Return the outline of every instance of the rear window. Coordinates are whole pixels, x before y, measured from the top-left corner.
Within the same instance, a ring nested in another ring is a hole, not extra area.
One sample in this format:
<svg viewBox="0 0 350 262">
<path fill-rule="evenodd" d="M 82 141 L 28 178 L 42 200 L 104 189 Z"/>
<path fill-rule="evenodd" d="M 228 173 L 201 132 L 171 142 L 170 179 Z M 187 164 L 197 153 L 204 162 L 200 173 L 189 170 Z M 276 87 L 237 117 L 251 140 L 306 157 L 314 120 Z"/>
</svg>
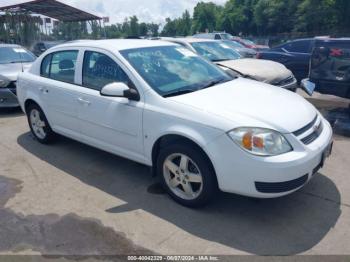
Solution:
<svg viewBox="0 0 350 262">
<path fill-rule="evenodd" d="M 56 80 L 69 83 L 74 83 L 75 73 L 76 62 L 78 54 L 78 51 L 72 50 L 67 51 L 62 51 L 50 54 L 45 57 L 42 62 L 41 67 L 41 76 L 47 77 Z"/>
</svg>

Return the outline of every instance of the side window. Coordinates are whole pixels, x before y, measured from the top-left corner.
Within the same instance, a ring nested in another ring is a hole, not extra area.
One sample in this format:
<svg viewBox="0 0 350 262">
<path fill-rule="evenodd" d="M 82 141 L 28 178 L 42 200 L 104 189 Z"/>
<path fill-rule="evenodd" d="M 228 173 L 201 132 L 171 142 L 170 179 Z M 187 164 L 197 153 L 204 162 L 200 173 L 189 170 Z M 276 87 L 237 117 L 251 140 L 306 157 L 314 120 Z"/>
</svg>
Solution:
<svg viewBox="0 0 350 262">
<path fill-rule="evenodd" d="M 84 55 L 83 72 L 82 81 L 83 79 L 83 86 L 100 91 L 104 86 L 110 83 L 117 82 L 123 82 L 128 85 L 130 81 L 128 77 L 124 71 L 120 68 L 116 62 L 106 55 L 96 52 L 86 51 Z"/>
<path fill-rule="evenodd" d="M 219 34 L 215 34 L 215 40 L 221 40 L 221 36 Z"/>
<path fill-rule="evenodd" d="M 311 42 L 307 40 L 303 40 L 301 41 L 297 41 L 286 44 L 284 48 L 288 51 L 290 52 L 303 53 L 310 53 L 311 43 Z"/>
<path fill-rule="evenodd" d="M 76 63 L 77 59 L 78 51 L 62 51 L 54 53 L 53 52 L 50 67 L 50 73 L 49 77 L 52 79 L 64 82 L 66 82 L 74 84 L 74 80 Z"/>
<path fill-rule="evenodd" d="M 41 70 L 40 75 L 44 77 L 49 77 L 50 73 L 50 70 L 51 56 L 52 58 L 51 54 L 47 55 L 42 61 L 41 66 Z"/>
</svg>

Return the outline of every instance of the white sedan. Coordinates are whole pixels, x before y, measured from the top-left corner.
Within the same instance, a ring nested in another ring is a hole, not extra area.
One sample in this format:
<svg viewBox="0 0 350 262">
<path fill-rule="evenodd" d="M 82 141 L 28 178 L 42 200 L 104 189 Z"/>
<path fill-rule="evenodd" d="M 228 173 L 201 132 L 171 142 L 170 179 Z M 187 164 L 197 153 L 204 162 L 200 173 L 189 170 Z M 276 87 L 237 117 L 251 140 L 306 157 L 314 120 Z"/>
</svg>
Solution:
<svg viewBox="0 0 350 262">
<path fill-rule="evenodd" d="M 161 180 L 171 197 L 183 205 L 192 206 L 203 205 L 215 196 L 217 190 L 261 198 L 279 197 L 294 192 L 306 184 L 324 163 L 325 158 L 330 154 L 332 142 L 332 130 L 329 124 L 313 106 L 298 95 L 277 87 L 251 80 L 229 76 L 219 68 L 185 48 L 175 44 L 162 41 L 136 40 L 102 40 L 70 43 L 54 47 L 39 57 L 29 71 L 19 76 L 17 91 L 20 105 L 27 115 L 31 131 L 40 143 L 49 143 L 59 134 L 152 167 Z"/>
</svg>

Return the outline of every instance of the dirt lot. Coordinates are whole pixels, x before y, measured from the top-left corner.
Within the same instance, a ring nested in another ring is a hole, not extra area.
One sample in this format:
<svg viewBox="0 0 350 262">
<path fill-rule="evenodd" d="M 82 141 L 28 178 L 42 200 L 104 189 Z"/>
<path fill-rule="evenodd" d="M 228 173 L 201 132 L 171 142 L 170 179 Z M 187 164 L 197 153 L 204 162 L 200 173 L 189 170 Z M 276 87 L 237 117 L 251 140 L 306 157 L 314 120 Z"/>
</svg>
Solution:
<svg viewBox="0 0 350 262">
<path fill-rule="evenodd" d="M 319 174 L 304 188 L 298 192 L 284 198 L 269 200 L 259 200 L 221 193 L 216 203 L 203 209 L 193 210 L 178 205 L 166 196 L 151 176 L 148 168 L 130 161 L 109 154 L 65 138 L 50 146 L 41 145 L 35 141 L 29 132 L 25 116 L 18 111 L 0 111 L 0 253 L 74 255 L 108 254 L 150 254 L 154 253 L 169 254 L 252 254 L 267 255 L 318 254 L 350 254 L 350 138 L 336 134 L 333 154 Z M 335 99 L 326 102 L 315 99 L 311 101 L 319 105 L 324 113 L 334 108 L 346 106 L 346 102 Z"/>
</svg>

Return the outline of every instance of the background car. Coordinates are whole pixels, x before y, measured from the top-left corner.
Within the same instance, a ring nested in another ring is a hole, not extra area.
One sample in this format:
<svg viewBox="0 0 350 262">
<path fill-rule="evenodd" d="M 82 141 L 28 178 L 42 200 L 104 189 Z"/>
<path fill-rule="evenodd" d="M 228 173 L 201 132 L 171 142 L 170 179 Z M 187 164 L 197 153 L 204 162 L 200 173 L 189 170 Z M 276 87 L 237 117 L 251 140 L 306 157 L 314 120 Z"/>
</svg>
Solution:
<svg viewBox="0 0 350 262">
<path fill-rule="evenodd" d="M 314 48 L 311 57 L 309 79 L 303 80 L 305 86 L 305 81 L 309 81 L 314 84 L 313 89 L 321 93 L 334 95 L 345 98 L 350 98 L 350 38 L 341 38 L 337 39 L 317 39 L 314 43 Z"/>
<path fill-rule="evenodd" d="M 256 43 L 251 40 L 247 39 L 244 39 L 240 37 L 233 37 L 232 40 L 236 41 L 243 45 L 244 47 L 253 49 L 258 51 L 263 50 L 268 50 L 270 47 L 266 45 L 260 45 Z"/>
<path fill-rule="evenodd" d="M 35 55 L 30 52 L 24 48 L 18 45 L 0 44 L 0 108 L 7 107 L 15 107 L 19 106 L 16 95 L 16 85 L 17 77 L 20 72 L 25 71 L 29 69 L 32 63 L 36 59 Z"/>
<path fill-rule="evenodd" d="M 256 58 L 257 52 L 256 50 L 249 48 L 244 47 L 243 45 L 233 40 L 223 40 L 221 41 L 230 47 L 234 50 L 238 52 L 242 57 L 247 58 Z"/>
<path fill-rule="evenodd" d="M 43 53 L 50 48 L 51 48 L 57 45 L 64 43 L 65 41 L 61 40 L 63 41 L 43 41 L 35 43 L 31 49 L 32 52 L 37 56 L 39 56 Z"/>
<path fill-rule="evenodd" d="M 213 33 L 201 33 L 193 35 L 193 38 L 207 39 L 216 40 L 232 40 L 233 38 L 233 36 L 231 34 L 223 32 L 215 32 Z"/>
<path fill-rule="evenodd" d="M 242 47 L 256 50 L 264 50 L 269 49 L 269 46 L 265 45 L 260 45 L 255 43 L 251 40 L 240 38 L 242 37 L 232 36 L 231 34 L 223 32 L 215 32 L 213 33 L 202 33 L 193 35 L 194 38 L 206 39 L 219 40 L 230 41 L 234 41 L 242 45 Z"/>
<path fill-rule="evenodd" d="M 307 77 L 309 72 L 309 64 L 311 55 L 315 42 L 315 38 L 308 38 L 306 39 L 300 39 L 292 41 L 279 45 L 268 50 L 259 51 L 257 55 L 257 59 L 262 59 L 275 61 L 284 64 L 287 68 L 291 70 L 299 82 L 303 79 Z"/>
<path fill-rule="evenodd" d="M 296 91 L 297 83 L 291 71 L 287 69 L 284 65 L 272 61 L 251 59 L 249 58 L 244 58 L 238 53 L 224 43 L 215 40 L 192 38 L 161 38 L 164 40 L 179 44 L 196 53 L 217 64 L 229 73 L 234 75 L 252 79 L 284 88 L 292 91 Z"/>
</svg>

